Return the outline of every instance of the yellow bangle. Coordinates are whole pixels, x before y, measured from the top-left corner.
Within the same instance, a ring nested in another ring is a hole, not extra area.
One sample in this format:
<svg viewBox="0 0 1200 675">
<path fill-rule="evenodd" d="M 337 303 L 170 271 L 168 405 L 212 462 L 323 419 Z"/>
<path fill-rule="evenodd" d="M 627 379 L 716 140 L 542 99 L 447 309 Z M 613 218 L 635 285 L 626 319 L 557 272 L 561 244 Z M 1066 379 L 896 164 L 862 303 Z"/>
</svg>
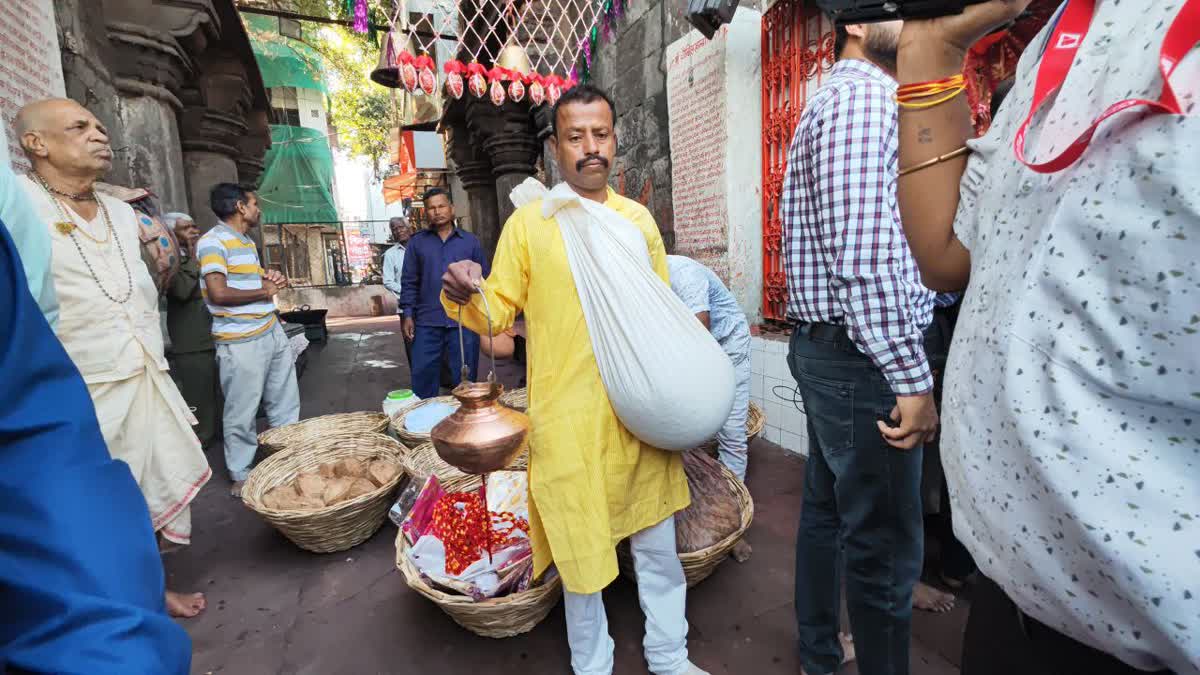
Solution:
<svg viewBox="0 0 1200 675">
<path fill-rule="evenodd" d="M 966 145 L 953 151 L 933 158 L 909 167 L 900 169 L 897 176 L 904 176 L 952 159 L 967 154 L 971 151 Z"/>
<path fill-rule="evenodd" d="M 961 94 L 965 89 L 965 85 L 961 85 L 952 89 L 949 94 L 935 100 L 918 103 L 913 103 L 906 101 L 901 101 L 898 103 L 901 108 L 908 109 L 927 109 L 941 104 L 951 100 Z"/>
</svg>

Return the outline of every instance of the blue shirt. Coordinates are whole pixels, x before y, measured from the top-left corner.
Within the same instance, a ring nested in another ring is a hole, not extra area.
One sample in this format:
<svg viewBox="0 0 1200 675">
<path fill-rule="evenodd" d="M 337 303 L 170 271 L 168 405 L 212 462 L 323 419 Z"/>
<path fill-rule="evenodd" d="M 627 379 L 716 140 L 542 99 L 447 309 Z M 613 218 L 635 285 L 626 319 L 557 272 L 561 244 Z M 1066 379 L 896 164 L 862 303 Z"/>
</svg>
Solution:
<svg viewBox="0 0 1200 675">
<path fill-rule="evenodd" d="M 690 258 L 676 255 L 667 255 L 672 290 L 693 313 L 709 312 L 709 330 L 728 355 L 735 358 L 745 355 L 749 348 L 749 325 L 744 313 L 733 294 L 726 288 L 717 275 L 704 265 Z"/>
<path fill-rule="evenodd" d="M 413 318 L 416 325 L 456 328 L 458 324 L 448 317 L 441 304 L 442 277 L 450 264 L 463 260 L 473 260 L 482 266 L 484 279 L 490 272 L 490 263 L 485 259 L 479 240 L 471 233 L 456 227 L 444 242 L 436 231 L 426 229 L 412 236 L 405 251 L 401 287 L 400 308 L 405 316 Z"/>
<path fill-rule="evenodd" d="M 165 614 L 164 575 L 146 503 L 127 465 L 110 457 L 85 383 L 30 294 L 18 253 L 5 225 L 0 221 L 0 346 L 0 492 L 0 602 L 5 615 L 0 622 L 0 671 L 103 675 L 184 675 L 190 669 L 191 643 L 185 631 Z"/>
<path fill-rule="evenodd" d="M 50 223 L 46 223 L 39 217 L 24 190 L 20 185 L 8 162 L 0 161 L 0 218 L 7 226 L 23 264 L 29 289 L 53 330 L 57 325 L 59 309 L 52 275 Z"/>
<path fill-rule="evenodd" d="M 402 274 L 406 248 L 404 244 L 397 243 L 386 251 L 383 257 L 383 282 L 386 288 L 395 295 L 397 302 L 397 312 L 402 314 L 402 309 L 399 304 L 402 293 Z"/>
</svg>

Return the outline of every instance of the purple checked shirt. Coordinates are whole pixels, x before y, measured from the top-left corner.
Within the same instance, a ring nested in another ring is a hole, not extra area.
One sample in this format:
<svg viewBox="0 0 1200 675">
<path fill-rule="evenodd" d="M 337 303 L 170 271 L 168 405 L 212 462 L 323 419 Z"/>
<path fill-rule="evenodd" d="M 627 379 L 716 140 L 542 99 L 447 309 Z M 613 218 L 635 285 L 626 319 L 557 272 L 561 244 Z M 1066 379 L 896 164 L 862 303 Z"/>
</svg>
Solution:
<svg viewBox="0 0 1200 675">
<path fill-rule="evenodd" d="M 858 59 L 837 62 L 820 88 L 810 96 L 790 145 L 781 206 L 786 273 L 789 291 L 788 317 L 796 321 L 844 324 L 849 336 L 882 372 L 896 395 L 917 395 L 932 391 L 933 381 L 923 348 L 923 331 L 930 323 L 935 294 L 924 287 L 902 230 L 896 200 L 898 161 L 898 108 L 894 98 L 897 87 L 895 80 L 875 65 Z"/>
</svg>

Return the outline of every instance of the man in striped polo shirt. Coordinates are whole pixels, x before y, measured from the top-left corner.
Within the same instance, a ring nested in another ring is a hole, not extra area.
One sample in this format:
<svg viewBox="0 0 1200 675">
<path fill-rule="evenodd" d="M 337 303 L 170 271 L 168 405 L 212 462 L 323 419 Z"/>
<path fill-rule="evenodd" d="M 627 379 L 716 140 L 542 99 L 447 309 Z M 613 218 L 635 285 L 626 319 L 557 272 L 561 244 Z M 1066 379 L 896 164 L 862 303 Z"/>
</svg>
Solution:
<svg viewBox="0 0 1200 675">
<path fill-rule="evenodd" d="M 225 403 L 223 417 L 225 459 L 233 483 L 231 494 L 238 497 L 257 451 L 256 418 L 260 403 L 264 403 L 271 427 L 293 423 L 298 420 L 300 404 L 293 356 L 286 336 L 277 319 L 273 297 L 287 282 L 279 272 L 265 270 L 261 267 L 256 245 L 245 233 L 259 224 L 261 212 L 254 192 L 234 184 L 222 183 L 212 187 L 209 206 L 221 221 L 198 241 L 197 252 L 201 267 L 203 295 L 213 317 L 212 328 Z"/>
</svg>

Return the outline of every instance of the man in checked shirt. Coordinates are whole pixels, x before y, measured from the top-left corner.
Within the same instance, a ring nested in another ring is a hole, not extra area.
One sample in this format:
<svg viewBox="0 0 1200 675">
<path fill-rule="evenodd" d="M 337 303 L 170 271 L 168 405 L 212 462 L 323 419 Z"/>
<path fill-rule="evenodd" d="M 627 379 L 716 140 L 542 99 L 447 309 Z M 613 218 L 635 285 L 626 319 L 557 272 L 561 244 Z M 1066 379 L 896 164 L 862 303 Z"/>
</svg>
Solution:
<svg viewBox="0 0 1200 675">
<path fill-rule="evenodd" d="M 821 88 L 810 96 L 791 143 L 781 208 L 789 297 L 788 317 L 795 323 L 788 360 L 806 408 L 810 443 L 797 548 L 796 603 L 801 663 L 807 675 L 831 673 L 856 654 L 863 675 L 908 675 L 912 596 L 923 561 L 921 484 L 922 445 L 933 436 L 939 422 L 933 399 L 933 377 L 922 345 L 934 305 L 934 293 L 925 288 L 904 236 L 897 208 L 898 121 L 894 73 L 901 22 L 839 27 L 835 47 L 838 59 Z M 855 642 L 838 633 L 843 564 L 850 624 Z"/>
</svg>

